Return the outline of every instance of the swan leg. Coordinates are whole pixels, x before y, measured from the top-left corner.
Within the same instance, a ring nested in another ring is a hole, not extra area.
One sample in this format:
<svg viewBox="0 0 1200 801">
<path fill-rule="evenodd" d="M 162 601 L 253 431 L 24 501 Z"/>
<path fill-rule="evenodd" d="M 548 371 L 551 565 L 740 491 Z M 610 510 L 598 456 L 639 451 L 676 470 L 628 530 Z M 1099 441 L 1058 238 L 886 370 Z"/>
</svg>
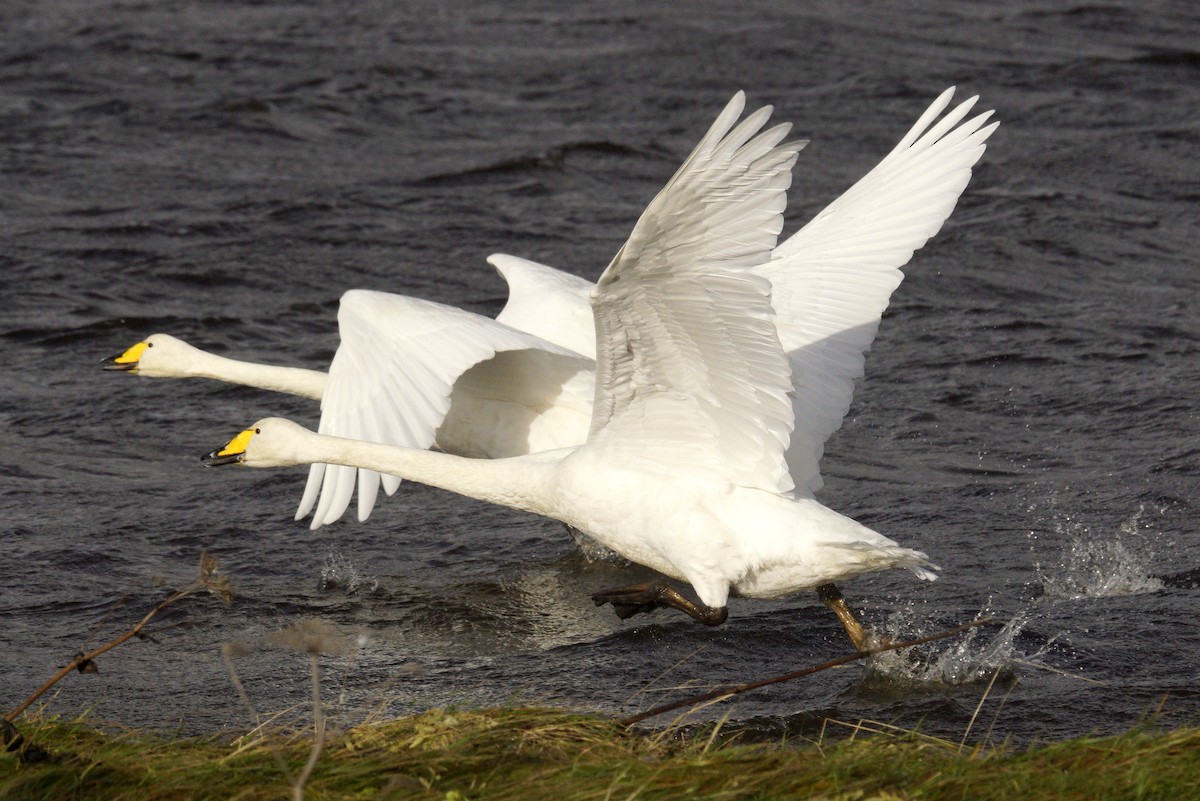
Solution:
<svg viewBox="0 0 1200 801">
<path fill-rule="evenodd" d="M 674 608 L 684 612 L 694 619 L 707 625 L 719 625 L 725 621 L 728 615 L 726 606 L 715 608 L 696 603 L 685 597 L 672 587 L 660 581 L 650 581 L 639 584 L 603 591 L 593 594 L 592 598 L 597 607 L 610 602 L 619 618 L 626 619 L 636 614 L 649 612 L 662 607 Z"/>
<path fill-rule="evenodd" d="M 838 618 L 857 651 L 864 651 L 867 647 L 867 636 L 864 628 L 852 612 L 838 588 L 832 582 L 817 586 L 816 590 L 820 599 Z"/>
</svg>

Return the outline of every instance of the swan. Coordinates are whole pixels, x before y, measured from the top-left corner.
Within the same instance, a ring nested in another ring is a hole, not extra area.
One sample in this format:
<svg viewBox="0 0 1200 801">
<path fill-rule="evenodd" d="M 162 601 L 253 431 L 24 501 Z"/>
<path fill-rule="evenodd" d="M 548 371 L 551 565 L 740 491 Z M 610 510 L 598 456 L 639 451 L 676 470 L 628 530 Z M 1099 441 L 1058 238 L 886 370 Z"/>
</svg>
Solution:
<svg viewBox="0 0 1200 801">
<path fill-rule="evenodd" d="M 771 253 L 771 259 L 750 269 L 771 281 L 777 329 L 792 368 L 796 425 L 786 457 L 795 482 L 815 493 L 823 486 L 818 466 L 826 440 L 839 427 L 850 405 L 855 380 L 863 375 L 864 359 L 891 294 L 903 279 L 901 269 L 949 217 L 998 123 L 986 124 L 991 111 L 963 121 L 978 99 L 972 96 L 941 118 L 956 90 L 951 86 L 934 100 L 890 153 L 860 180 Z M 343 387 L 336 402 L 322 402 L 321 432 L 362 438 L 364 430 L 375 430 L 377 442 L 418 447 L 431 439 L 444 451 L 470 456 L 508 457 L 547 447 L 553 439 L 564 445 L 582 443 L 588 426 L 575 413 L 593 394 L 586 375 L 560 385 L 552 379 L 549 394 L 527 393 L 528 403 L 497 405 L 484 409 L 462 398 L 488 397 L 484 381 L 505 381 L 506 371 L 482 361 L 460 388 L 452 371 L 442 372 L 437 386 L 451 387 L 451 396 L 425 397 L 409 385 L 399 397 L 389 392 L 405 375 L 408 351 L 375 348 L 372 356 L 354 355 L 356 345 L 344 335 L 337 354 L 346 354 L 334 382 Z M 496 321 L 591 358 L 596 352 L 589 295 L 596 285 L 584 279 L 517 256 L 494 254 L 487 259 L 507 281 L 511 295 Z M 353 495 L 352 468 L 313 465 L 296 520 L 312 512 L 318 492 L 322 503 L 311 520 L 312 529 L 339 519 Z M 403 339 L 410 327 L 401 310 L 369 318 L 345 308 L 339 312 L 370 331 L 360 341 Z M 366 520 L 381 482 L 390 495 L 398 480 L 358 470 L 358 518 Z M 428 416 L 419 432 L 404 407 L 408 404 L 432 404 L 448 410 L 446 419 Z M 463 419 L 494 420 L 494 430 L 513 434 L 477 444 L 473 438 L 489 426 L 461 427 Z M 441 343 L 425 342 L 436 363 L 442 363 Z M 543 436 L 520 436 L 528 420 Z M 470 415 L 458 415 L 459 408 L 474 408 Z"/>
<path fill-rule="evenodd" d="M 488 260 L 509 285 L 509 299 L 495 320 L 439 303 L 412 297 L 364 290 L 349 290 L 340 298 L 338 315 L 341 349 L 354 350 L 347 346 L 347 330 L 361 330 L 366 337 L 384 337 L 398 344 L 405 340 L 423 340 L 420 347 L 436 362 L 459 347 L 453 343 L 461 337 L 473 337 L 495 343 L 497 352 L 514 349 L 503 344 L 511 339 L 509 328 L 535 335 L 519 346 L 561 352 L 563 348 L 593 358 L 594 346 L 588 297 L 593 283 L 548 266 L 506 254 L 493 254 Z M 206 378 L 323 401 L 329 373 L 315 370 L 251 362 L 224 357 L 202 349 L 166 333 L 154 333 L 118 354 L 101 360 L 102 370 L 154 378 Z M 492 455 L 490 451 L 503 446 L 504 455 L 527 451 L 530 443 L 501 446 L 491 442 L 461 455 Z M 407 362 L 403 357 L 387 360 L 389 368 L 402 371 Z M 462 373 L 443 371 L 442 379 L 452 382 Z M 431 334 L 435 331 L 452 343 L 446 348 Z M 362 364 L 363 369 L 378 369 L 381 364 Z"/>
<path fill-rule="evenodd" d="M 735 125 L 745 105 L 741 92 L 733 98 L 663 190 L 651 202 L 596 285 L 591 302 L 597 342 L 596 385 L 591 425 L 585 442 L 574 447 L 487 460 L 315 434 L 283 418 L 264 418 L 203 459 L 210 467 L 229 464 L 264 468 L 323 462 L 394 474 L 481 500 L 550 517 L 579 530 L 629 560 L 691 585 L 696 602 L 661 580 L 594 593 L 596 605 L 611 604 L 621 618 L 668 606 L 712 626 L 726 621 L 728 597 L 779 598 L 810 588 L 834 611 L 857 649 L 865 647 L 865 634 L 833 583 L 862 573 L 904 567 L 923 579 L 933 579 L 936 568 L 924 553 L 906 547 L 820 504 L 805 486 L 794 484 L 785 456 L 794 422 L 791 367 L 775 324 L 770 281 L 753 270 L 770 259 L 782 221 L 785 196 L 800 143 L 784 143 L 789 125 L 762 130 L 772 110 L 766 106 Z"/>
</svg>

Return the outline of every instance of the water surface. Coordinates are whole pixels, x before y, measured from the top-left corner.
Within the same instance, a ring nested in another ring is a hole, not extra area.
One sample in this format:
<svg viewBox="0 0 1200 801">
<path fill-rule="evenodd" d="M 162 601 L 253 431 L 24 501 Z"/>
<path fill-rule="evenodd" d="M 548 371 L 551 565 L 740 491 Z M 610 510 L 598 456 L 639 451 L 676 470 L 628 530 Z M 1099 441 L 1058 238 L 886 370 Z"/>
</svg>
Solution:
<svg viewBox="0 0 1200 801">
<path fill-rule="evenodd" d="M 587 595 L 631 578 L 628 568 L 584 559 L 558 524 L 408 484 L 364 525 L 349 520 L 314 532 L 291 518 L 306 472 L 204 471 L 197 458 L 258 417 L 280 414 L 315 426 L 313 402 L 201 381 L 156 381 L 102 373 L 97 362 L 158 330 L 237 358 L 323 369 L 336 349 L 336 302 L 349 287 L 399 291 L 494 315 L 506 291 L 483 259 L 496 250 L 530 257 L 595 279 L 649 201 L 737 88 L 812 139 L 796 167 L 786 235 L 878 161 L 945 86 L 981 96 L 1003 121 L 951 222 L 911 263 L 886 315 L 847 423 L 826 446 L 824 503 L 932 556 L 944 573 L 930 585 L 900 573 L 861 578 L 842 587 L 870 623 L 894 636 L 918 636 L 988 613 L 997 624 L 927 651 L 923 665 L 880 661 L 761 691 L 707 712 L 768 732 L 812 733 L 823 717 L 877 720 L 959 738 L 988 692 L 970 737 L 1022 740 L 1124 730 L 1160 706 L 1168 722 L 1196 724 L 1200 585 L 1195 501 L 1200 450 L 1200 279 L 1194 254 L 1200 179 L 1200 20 L 1182 3 L 928 3 L 908 12 L 779 3 L 704 4 L 701 11 L 617 0 L 569 8 L 543 3 L 389 3 L 10 2 L 0 13 L 0 125 L 2 135 L 0 345 L 6 376 L 0 395 L 0 550 L 6 577 L 0 612 L 0 707 L 11 707 L 81 648 L 102 643 L 191 576 L 202 549 L 218 555 L 236 590 L 233 605 L 195 598 L 165 615 L 153 638 L 106 654 L 96 675 L 69 677 L 49 699 L 49 711 L 194 732 L 251 726 L 219 654 L 222 643 L 248 646 L 235 665 L 259 712 L 304 711 L 307 662 L 266 639 L 304 619 L 333 623 L 356 644 L 352 655 L 327 657 L 326 696 L 341 723 L 447 704 L 538 703 L 627 714 L 684 692 L 786 672 L 845 653 L 844 635 L 813 594 L 781 602 L 734 601 L 729 624 L 712 630 L 667 613 L 623 623 Z"/>
</svg>

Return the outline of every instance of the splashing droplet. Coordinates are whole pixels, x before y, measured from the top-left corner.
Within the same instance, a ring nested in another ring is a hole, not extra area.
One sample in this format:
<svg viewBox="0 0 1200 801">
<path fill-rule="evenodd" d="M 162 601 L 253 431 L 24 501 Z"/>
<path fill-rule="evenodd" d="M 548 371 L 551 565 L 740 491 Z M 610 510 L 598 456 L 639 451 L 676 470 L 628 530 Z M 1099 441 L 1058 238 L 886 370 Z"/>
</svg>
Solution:
<svg viewBox="0 0 1200 801">
<path fill-rule="evenodd" d="M 320 590 L 327 592 L 339 589 L 348 594 L 373 594 L 379 590 L 379 581 L 377 577 L 363 574 L 350 558 L 339 552 L 331 551 L 326 555 L 320 578 Z"/>
<path fill-rule="evenodd" d="M 1014 659 L 1029 661 L 1039 655 L 1023 656 L 1017 653 L 1015 639 L 1029 620 L 1022 615 L 1011 620 L 996 631 L 994 627 L 983 627 L 971 630 L 967 635 L 933 650 L 926 648 L 881 653 L 869 659 L 862 684 L 867 688 L 901 690 L 919 687 L 929 688 L 958 686 L 991 681 L 999 672 L 999 680 L 1006 682 L 1014 679 Z M 908 626 L 898 617 L 889 622 L 887 638 L 903 639 L 898 632 Z"/>
<path fill-rule="evenodd" d="M 1088 526 L 1067 518 L 1056 522 L 1055 531 L 1068 539 L 1058 563 L 1048 570 L 1038 563 L 1044 597 L 1057 600 L 1134 595 L 1159 591 L 1165 587 L 1162 580 L 1150 574 L 1147 564 L 1151 555 L 1147 547 L 1126 544 L 1138 535 L 1144 508 L 1139 508 L 1130 518 L 1121 524 L 1116 532 L 1106 536 L 1093 533 Z"/>
</svg>

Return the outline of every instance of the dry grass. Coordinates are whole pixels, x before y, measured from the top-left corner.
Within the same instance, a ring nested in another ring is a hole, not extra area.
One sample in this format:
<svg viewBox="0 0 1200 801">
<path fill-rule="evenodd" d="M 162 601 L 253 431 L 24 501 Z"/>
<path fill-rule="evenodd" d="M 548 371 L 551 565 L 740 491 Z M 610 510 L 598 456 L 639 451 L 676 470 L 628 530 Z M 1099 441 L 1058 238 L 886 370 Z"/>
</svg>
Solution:
<svg viewBox="0 0 1200 801">
<path fill-rule="evenodd" d="M 956 742 L 860 723 L 839 737 L 832 726 L 820 742 L 774 746 L 721 743 L 711 729 L 685 738 L 632 732 L 611 719 L 539 709 L 507 708 L 486 710 L 433 710 L 417 716 L 361 726 L 331 738 L 305 789 L 306 799 L 596 799 L 857 799 L 1087 799 L 1176 799 L 1197 797 L 1200 786 L 1200 729 L 1138 730 L 1116 737 L 1074 740 L 1017 750 L 962 751 Z M 7 799 L 243 799 L 247 800 L 287 798 L 293 791 L 275 759 L 281 756 L 294 774 L 303 767 L 312 747 L 311 737 L 257 731 L 233 740 L 163 738 L 127 731 L 102 731 L 85 723 L 35 719 L 22 721 L 25 737 L 53 755 L 53 761 L 22 763 L 13 755 L 0 756 L 0 797 Z"/>
</svg>

